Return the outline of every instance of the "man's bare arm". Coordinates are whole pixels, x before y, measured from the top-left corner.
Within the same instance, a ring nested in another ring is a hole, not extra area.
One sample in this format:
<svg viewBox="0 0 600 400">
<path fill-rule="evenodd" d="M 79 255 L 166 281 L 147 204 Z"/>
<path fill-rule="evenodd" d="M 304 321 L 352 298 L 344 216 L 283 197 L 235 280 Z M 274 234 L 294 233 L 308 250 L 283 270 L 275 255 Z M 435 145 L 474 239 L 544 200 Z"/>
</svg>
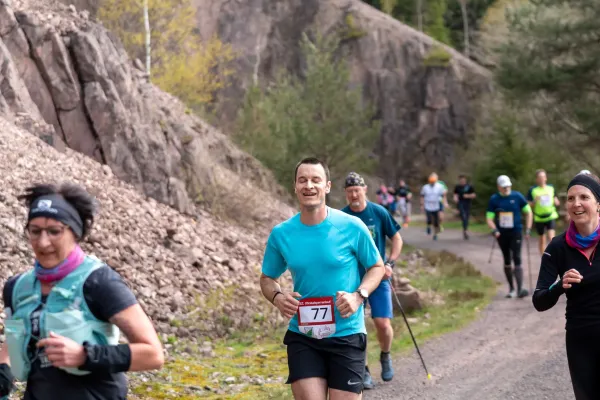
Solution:
<svg viewBox="0 0 600 400">
<path fill-rule="evenodd" d="M 389 258 L 390 260 L 395 261 L 399 258 L 403 245 L 403 241 L 399 232 L 397 232 L 392 238 L 392 246 Z"/>
<path fill-rule="evenodd" d="M 274 279 L 269 277 L 264 274 L 261 274 L 260 281 L 260 285 L 263 296 L 272 304 L 274 295 L 278 292 L 282 292 L 279 282 L 279 279 Z"/>
</svg>

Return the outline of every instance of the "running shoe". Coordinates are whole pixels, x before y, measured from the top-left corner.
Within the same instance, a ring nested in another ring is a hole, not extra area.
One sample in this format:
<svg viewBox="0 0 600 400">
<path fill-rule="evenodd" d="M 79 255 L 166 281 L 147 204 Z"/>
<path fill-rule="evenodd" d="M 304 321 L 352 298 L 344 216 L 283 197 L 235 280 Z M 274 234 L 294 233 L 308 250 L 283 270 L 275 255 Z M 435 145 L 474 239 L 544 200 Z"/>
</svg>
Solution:
<svg viewBox="0 0 600 400">
<path fill-rule="evenodd" d="M 394 375 L 394 372 L 392 364 L 392 360 L 389 352 L 388 354 L 382 352 L 380 356 L 380 360 L 382 369 L 381 376 L 383 380 L 387 382 L 392 380 Z"/>
<path fill-rule="evenodd" d="M 514 289 L 512 290 L 504 297 L 509 298 L 515 298 L 516 296 L 516 292 Z"/>
<path fill-rule="evenodd" d="M 524 289 L 522 289 L 519 291 L 518 298 L 523 298 L 528 296 L 529 294 L 528 290 Z"/>
<path fill-rule="evenodd" d="M 364 389 L 368 390 L 373 389 L 374 386 L 373 381 L 368 368 L 365 368 L 365 371 L 363 381 L 363 385 Z"/>
</svg>

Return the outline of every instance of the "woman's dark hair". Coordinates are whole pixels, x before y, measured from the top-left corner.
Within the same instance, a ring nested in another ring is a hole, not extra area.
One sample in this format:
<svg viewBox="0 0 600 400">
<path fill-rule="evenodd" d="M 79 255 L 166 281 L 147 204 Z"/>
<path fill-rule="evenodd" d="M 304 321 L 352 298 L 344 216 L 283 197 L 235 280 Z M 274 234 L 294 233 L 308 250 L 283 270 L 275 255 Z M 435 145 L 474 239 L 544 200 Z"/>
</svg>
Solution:
<svg viewBox="0 0 600 400">
<path fill-rule="evenodd" d="M 60 195 L 75 208 L 83 222 L 83 228 L 80 240 L 82 240 L 88 235 L 92 228 L 94 222 L 94 218 L 98 210 L 98 204 L 95 198 L 91 195 L 82 187 L 73 183 L 66 182 L 59 185 L 53 184 L 38 184 L 27 188 L 24 194 L 18 196 L 19 201 L 24 201 L 26 206 L 30 209 L 33 202 L 38 198 L 42 196 L 54 194 Z"/>
</svg>

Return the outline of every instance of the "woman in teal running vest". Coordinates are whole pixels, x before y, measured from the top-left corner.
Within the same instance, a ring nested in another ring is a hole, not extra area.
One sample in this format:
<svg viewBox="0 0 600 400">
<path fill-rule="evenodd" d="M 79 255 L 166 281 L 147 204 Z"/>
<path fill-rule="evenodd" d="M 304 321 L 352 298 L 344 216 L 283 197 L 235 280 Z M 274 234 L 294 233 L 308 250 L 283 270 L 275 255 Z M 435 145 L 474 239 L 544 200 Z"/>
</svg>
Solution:
<svg viewBox="0 0 600 400">
<path fill-rule="evenodd" d="M 36 258 L 33 268 L 8 280 L 3 288 L 3 299 L 7 316 L 5 322 L 5 342 L 0 351 L 0 399 L 6 399 L 12 389 L 14 379 L 27 382 L 24 400 L 76 399 L 80 400 L 97 399 L 103 400 L 127 398 L 127 383 L 124 372 L 157 369 L 163 365 L 164 359 L 161 343 L 150 320 L 137 302 L 134 295 L 119 275 L 96 257 L 85 254 L 79 244 L 91 230 L 96 212 L 96 202 L 83 188 L 72 184 L 64 184 L 59 187 L 52 185 L 40 185 L 29 188 L 20 198 L 29 208 L 25 231 Z M 119 344 L 120 330 L 128 340 L 128 344 Z"/>
</svg>

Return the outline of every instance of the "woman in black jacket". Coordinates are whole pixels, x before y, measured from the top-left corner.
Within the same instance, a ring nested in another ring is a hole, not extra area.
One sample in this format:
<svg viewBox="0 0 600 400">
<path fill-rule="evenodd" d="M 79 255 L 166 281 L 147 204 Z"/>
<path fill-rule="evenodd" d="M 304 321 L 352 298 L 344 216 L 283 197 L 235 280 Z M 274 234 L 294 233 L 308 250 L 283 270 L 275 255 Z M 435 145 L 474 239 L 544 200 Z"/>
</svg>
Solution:
<svg viewBox="0 0 600 400">
<path fill-rule="evenodd" d="M 566 313 L 566 346 L 569 368 L 574 391 L 577 400 L 590 400 L 600 398 L 600 343 L 597 339 L 600 335 L 600 258 L 596 254 L 597 246 L 600 239 L 600 179 L 594 175 L 579 174 L 569 183 L 567 197 L 567 209 L 570 219 L 570 224 L 566 232 L 554 238 L 543 253 L 536 289 L 532 298 L 534 306 L 538 311 L 544 311 L 553 307 L 564 292 L 567 298 Z"/>
</svg>

